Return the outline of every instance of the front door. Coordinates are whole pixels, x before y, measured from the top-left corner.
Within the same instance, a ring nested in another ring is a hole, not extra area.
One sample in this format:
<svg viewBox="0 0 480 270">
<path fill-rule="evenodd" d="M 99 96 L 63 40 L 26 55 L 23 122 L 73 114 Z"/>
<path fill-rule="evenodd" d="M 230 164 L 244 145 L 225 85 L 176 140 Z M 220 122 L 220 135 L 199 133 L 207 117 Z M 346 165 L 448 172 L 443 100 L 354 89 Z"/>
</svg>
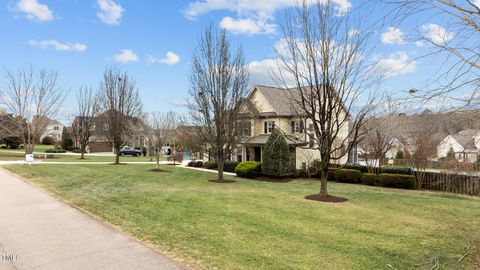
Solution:
<svg viewBox="0 0 480 270">
<path fill-rule="evenodd" d="M 255 161 L 260 162 L 261 162 L 261 147 L 255 147 L 254 150 L 255 152 L 254 153 Z"/>
</svg>

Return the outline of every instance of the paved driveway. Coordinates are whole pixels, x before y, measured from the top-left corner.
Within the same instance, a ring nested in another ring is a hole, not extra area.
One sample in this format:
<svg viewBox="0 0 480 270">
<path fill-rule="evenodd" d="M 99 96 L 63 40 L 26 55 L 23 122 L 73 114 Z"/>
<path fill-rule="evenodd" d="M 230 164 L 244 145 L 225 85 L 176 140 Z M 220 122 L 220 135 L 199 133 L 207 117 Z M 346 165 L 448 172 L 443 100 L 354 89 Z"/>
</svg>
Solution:
<svg viewBox="0 0 480 270">
<path fill-rule="evenodd" d="M 45 192 L 15 177 L 0 168 L 0 269 L 72 269 L 185 269 L 187 268 L 139 242 L 103 224 L 78 210 L 73 208 L 54 198 Z"/>
</svg>

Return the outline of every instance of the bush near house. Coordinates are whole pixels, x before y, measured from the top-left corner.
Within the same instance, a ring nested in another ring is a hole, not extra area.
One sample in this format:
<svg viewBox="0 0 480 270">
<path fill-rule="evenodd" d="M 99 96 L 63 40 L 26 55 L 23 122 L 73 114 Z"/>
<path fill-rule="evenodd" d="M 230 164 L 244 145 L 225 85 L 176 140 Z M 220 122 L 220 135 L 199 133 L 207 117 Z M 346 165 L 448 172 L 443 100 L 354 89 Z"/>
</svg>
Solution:
<svg viewBox="0 0 480 270">
<path fill-rule="evenodd" d="M 193 165 L 195 167 L 203 167 L 203 161 L 195 161 Z"/>
<path fill-rule="evenodd" d="M 240 162 L 236 167 L 235 172 L 239 177 L 252 178 L 258 177 L 262 172 L 262 163 L 253 161 L 247 161 L 243 162 Z"/>
<path fill-rule="evenodd" d="M 361 182 L 362 184 L 374 186 L 379 185 L 378 178 L 379 177 L 375 174 L 369 173 L 363 173 L 361 177 Z"/>
<path fill-rule="evenodd" d="M 344 183 L 359 183 L 362 175 L 360 171 L 359 170 L 347 169 L 337 169 L 335 170 L 334 171 L 334 176 L 336 180 L 336 181 Z"/>
<path fill-rule="evenodd" d="M 340 167 L 343 169 L 348 169 L 357 170 L 363 173 L 367 173 L 368 171 L 368 170 L 367 166 L 365 166 L 358 164 L 346 164 Z"/>
<path fill-rule="evenodd" d="M 327 180 L 330 181 L 336 181 L 335 175 L 335 171 L 339 169 L 337 168 L 329 168 L 327 174 Z M 321 176 L 319 175 L 318 177 L 320 178 Z"/>
<path fill-rule="evenodd" d="M 415 189 L 416 187 L 416 183 L 415 176 L 411 175 L 393 174 L 389 174 L 383 173 L 379 175 L 378 176 L 378 181 L 380 186 L 385 187 L 398 188 L 411 189 Z"/>
<path fill-rule="evenodd" d="M 206 161 L 208 162 L 203 163 L 203 167 L 207 169 L 217 169 L 218 167 L 218 166 L 217 162 L 213 161 Z"/>
<path fill-rule="evenodd" d="M 382 167 L 381 169 L 381 173 L 390 174 L 399 174 L 408 175 L 412 175 L 413 173 L 412 169 L 407 167 Z"/>
<path fill-rule="evenodd" d="M 235 172 L 235 169 L 239 163 L 240 162 L 234 161 L 227 161 L 229 160 L 225 161 L 224 166 L 224 171 L 227 172 L 233 172 L 231 173 Z"/>
<path fill-rule="evenodd" d="M 53 137 L 49 136 L 45 136 L 42 140 L 41 143 L 45 145 L 54 145 L 55 143 L 55 141 Z"/>
<path fill-rule="evenodd" d="M 62 149 L 58 148 L 60 149 L 48 149 L 44 151 L 47 153 L 66 153 L 66 150 Z"/>
<path fill-rule="evenodd" d="M 292 175 L 293 172 L 291 164 L 290 159 L 291 154 L 285 137 L 282 132 L 278 129 L 274 129 L 268 139 L 263 149 L 263 155 L 262 170 L 264 175 L 279 177 L 283 176 Z"/>
</svg>

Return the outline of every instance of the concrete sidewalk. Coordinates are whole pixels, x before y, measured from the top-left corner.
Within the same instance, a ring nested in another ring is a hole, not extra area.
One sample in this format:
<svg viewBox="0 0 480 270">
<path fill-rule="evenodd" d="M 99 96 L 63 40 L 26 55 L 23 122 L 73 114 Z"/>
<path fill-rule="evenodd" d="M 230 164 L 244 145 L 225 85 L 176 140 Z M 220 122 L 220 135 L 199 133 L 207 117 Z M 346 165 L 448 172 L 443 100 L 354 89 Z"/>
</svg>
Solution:
<svg viewBox="0 0 480 270">
<path fill-rule="evenodd" d="M 52 197 L 45 192 L 0 169 L 0 269 L 98 269 L 185 269 L 187 268 L 139 242 L 125 235 Z"/>
</svg>

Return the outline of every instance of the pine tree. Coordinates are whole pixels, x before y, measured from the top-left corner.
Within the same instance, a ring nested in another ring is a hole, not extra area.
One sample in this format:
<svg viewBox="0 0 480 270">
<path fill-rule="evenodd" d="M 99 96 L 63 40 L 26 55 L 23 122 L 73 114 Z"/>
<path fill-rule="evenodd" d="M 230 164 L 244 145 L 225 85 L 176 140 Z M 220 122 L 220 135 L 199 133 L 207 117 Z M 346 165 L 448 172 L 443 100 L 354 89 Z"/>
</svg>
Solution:
<svg viewBox="0 0 480 270">
<path fill-rule="evenodd" d="M 266 143 L 263 150 L 263 158 L 262 169 L 264 174 L 272 176 L 283 176 L 288 175 L 292 173 L 292 167 L 290 161 L 290 153 L 288 145 L 285 137 L 280 130 L 274 129 L 271 134 Z"/>
</svg>

